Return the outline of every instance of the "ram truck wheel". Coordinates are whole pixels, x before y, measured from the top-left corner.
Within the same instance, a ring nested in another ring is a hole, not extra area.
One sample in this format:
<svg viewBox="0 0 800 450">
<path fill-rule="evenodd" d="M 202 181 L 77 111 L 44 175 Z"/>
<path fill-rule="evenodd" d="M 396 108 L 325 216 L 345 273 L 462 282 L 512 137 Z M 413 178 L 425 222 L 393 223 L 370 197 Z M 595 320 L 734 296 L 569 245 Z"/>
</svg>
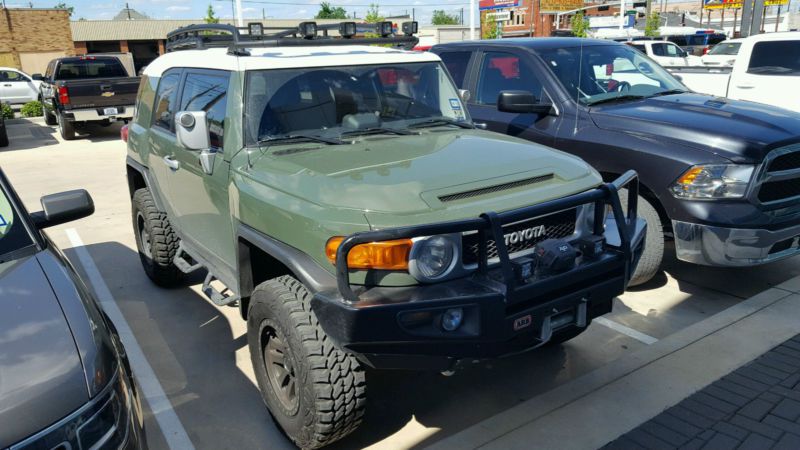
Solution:
<svg viewBox="0 0 800 450">
<path fill-rule="evenodd" d="M 631 287 L 643 284 L 653 278 L 660 268 L 663 259 L 664 249 L 664 237 L 661 219 L 657 211 L 648 200 L 641 196 L 638 196 L 638 216 L 646 221 L 647 226 L 647 230 L 644 249 L 637 266 L 627 286 Z M 619 194 L 624 211 L 627 207 L 628 190 L 621 190 Z"/>
<path fill-rule="evenodd" d="M 336 347 L 320 326 L 310 306 L 311 296 L 302 283 L 288 275 L 262 282 L 251 295 L 248 319 L 248 341 L 253 367 L 263 399 L 275 420 L 294 443 L 302 449 L 315 449 L 329 444 L 353 432 L 362 421 L 366 400 L 366 380 L 364 370 L 353 356 Z"/>
<path fill-rule="evenodd" d="M 173 260 L 178 250 L 180 241 L 169 222 L 166 213 L 159 211 L 156 207 L 149 189 L 143 188 L 135 191 L 132 201 L 132 217 L 138 251 L 142 265 L 147 275 L 155 284 L 166 287 L 173 286 L 181 281 L 183 273 L 174 265 Z"/>
</svg>

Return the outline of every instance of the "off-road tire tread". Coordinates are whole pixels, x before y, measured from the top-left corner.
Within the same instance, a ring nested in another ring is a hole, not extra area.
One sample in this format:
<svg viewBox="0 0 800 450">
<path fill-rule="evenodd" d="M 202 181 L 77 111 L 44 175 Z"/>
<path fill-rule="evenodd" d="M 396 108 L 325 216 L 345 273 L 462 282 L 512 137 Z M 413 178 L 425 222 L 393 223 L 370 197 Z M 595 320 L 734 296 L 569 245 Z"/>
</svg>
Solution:
<svg viewBox="0 0 800 450">
<path fill-rule="evenodd" d="M 148 188 L 142 188 L 135 191 L 133 198 L 134 211 L 133 215 L 134 227 L 134 232 L 138 233 L 135 210 L 137 209 L 142 212 L 144 218 L 150 225 L 151 252 L 153 264 L 147 266 L 144 255 L 141 255 L 148 276 L 157 284 L 161 286 L 173 286 L 181 280 L 183 275 L 178 268 L 174 265 L 173 260 L 179 248 L 180 240 L 170 224 L 166 213 L 158 210 Z"/>
<path fill-rule="evenodd" d="M 325 446 L 353 432 L 362 422 L 366 404 L 366 379 L 364 370 L 353 356 L 337 348 L 323 330 L 310 306 L 311 295 L 302 283 L 290 276 L 282 276 L 266 281 L 257 287 L 255 291 L 262 290 L 271 291 L 273 296 L 279 299 L 283 308 L 288 312 L 291 322 L 288 326 L 290 330 L 295 330 L 300 338 L 306 358 L 304 362 L 297 361 L 307 367 L 306 375 L 312 379 L 315 402 L 314 408 L 305 410 L 306 416 L 303 421 L 306 425 L 301 436 L 292 437 L 300 448 L 313 449 Z M 300 386 L 307 386 L 306 380 L 297 379 Z"/>
</svg>

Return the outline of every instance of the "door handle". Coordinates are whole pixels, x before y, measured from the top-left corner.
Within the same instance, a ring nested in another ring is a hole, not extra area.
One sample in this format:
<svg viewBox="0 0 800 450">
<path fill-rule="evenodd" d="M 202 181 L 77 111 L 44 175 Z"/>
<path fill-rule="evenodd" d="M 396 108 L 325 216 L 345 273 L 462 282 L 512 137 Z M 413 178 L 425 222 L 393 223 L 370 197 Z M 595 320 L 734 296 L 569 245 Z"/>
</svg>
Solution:
<svg viewBox="0 0 800 450">
<path fill-rule="evenodd" d="M 482 122 L 473 122 L 474 126 L 479 129 L 486 130 L 487 128 L 487 124 Z"/>
<path fill-rule="evenodd" d="M 2 86 L 7 87 L 12 87 L 12 85 L 10 84 L 5 84 Z"/>
<path fill-rule="evenodd" d="M 740 84 L 736 85 L 737 88 L 744 89 L 751 89 L 755 87 L 755 85 L 754 84 L 746 83 L 742 83 L 744 84 Z"/>
<path fill-rule="evenodd" d="M 175 160 L 170 156 L 163 156 L 163 161 L 171 170 L 176 171 L 180 168 L 180 162 Z"/>
</svg>

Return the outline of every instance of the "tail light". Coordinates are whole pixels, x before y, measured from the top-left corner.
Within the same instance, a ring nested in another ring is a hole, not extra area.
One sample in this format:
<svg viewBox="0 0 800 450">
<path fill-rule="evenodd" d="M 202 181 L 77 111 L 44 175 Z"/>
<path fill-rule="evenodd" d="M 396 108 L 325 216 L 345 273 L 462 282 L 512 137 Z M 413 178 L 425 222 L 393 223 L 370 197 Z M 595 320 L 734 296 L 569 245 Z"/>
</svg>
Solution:
<svg viewBox="0 0 800 450">
<path fill-rule="evenodd" d="M 122 140 L 122 141 L 127 143 L 128 139 L 129 129 L 127 124 L 123 126 L 122 127 L 120 131 L 120 136 Z"/>
<path fill-rule="evenodd" d="M 66 105 L 70 103 L 68 88 L 65 86 L 60 86 L 58 87 L 58 91 L 59 103 L 62 105 Z"/>
</svg>

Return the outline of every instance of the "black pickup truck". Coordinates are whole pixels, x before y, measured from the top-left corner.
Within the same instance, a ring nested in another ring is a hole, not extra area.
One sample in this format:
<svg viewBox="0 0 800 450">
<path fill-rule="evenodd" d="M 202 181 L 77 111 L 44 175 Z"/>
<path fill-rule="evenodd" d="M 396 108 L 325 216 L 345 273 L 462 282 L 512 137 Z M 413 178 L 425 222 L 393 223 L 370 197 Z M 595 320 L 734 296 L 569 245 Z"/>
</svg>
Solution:
<svg viewBox="0 0 800 450">
<path fill-rule="evenodd" d="M 49 63 L 45 75 L 34 74 L 32 78 L 42 81 L 40 89 L 40 99 L 44 107 L 45 122 L 49 125 L 58 125 L 61 136 L 66 140 L 74 139 L 76 128 L 88 123 L 109 124 L 114 121 L 128 121 L 133 117 L 135 109 L 134 105 L 139 83 L 139 77 L 131 77 L 118 58 L 111 56 L 80 56 L 54 59 Z"/>
<path fill-rule="evenodd" d="M 441 57 L 459 87 L 469 92 L 468 111 L 477 126 L 538 142 L 580 156 L 610 180 L 632 168 L 640 175 L 639 215 L 647 221 L 646 249 L 629 285 L 644 283 L 658 271 L 663 256 L 665 238 L 674 240 L 677 258 L 692 263 L 719 266 L 752 266 L 800 254 L 800 114 L 772 106 L 693 93 L 659 65 L 631 47 L 611 41 L 571 38 L 538 38 L 464 42 L 438 45 L 430 49 Z"/>
</svg>

